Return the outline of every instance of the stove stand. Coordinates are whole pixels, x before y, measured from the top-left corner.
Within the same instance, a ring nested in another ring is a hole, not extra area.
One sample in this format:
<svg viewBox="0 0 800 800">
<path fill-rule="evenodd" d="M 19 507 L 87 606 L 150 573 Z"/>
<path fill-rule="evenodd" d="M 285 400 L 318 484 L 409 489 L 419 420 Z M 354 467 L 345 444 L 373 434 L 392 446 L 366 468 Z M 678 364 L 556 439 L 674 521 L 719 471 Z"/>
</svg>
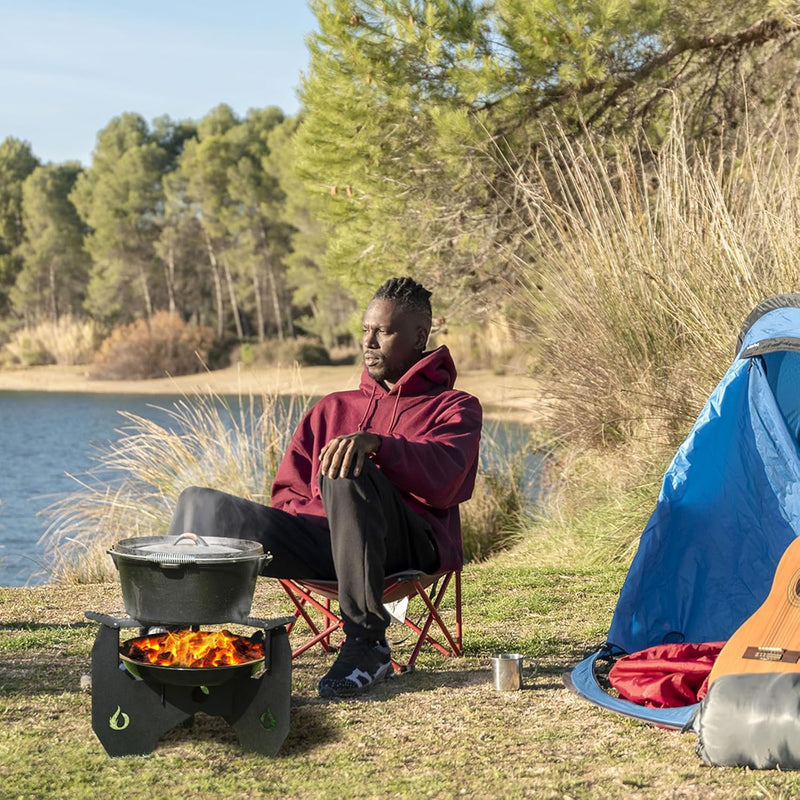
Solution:
<svg viewBox="0 0 800 800">
<path fill-rule="evenodd" d="M 140 621 L 87 611 L 85 616 L 101 624 L 92 651 L 92 724 L 94 732 L 110 756 L 144 755 L 154 751 L 161 736 L 178 725 L 191 722 L 198 711 L 224 718 L 234 730 L 243 749 L 269 756 L 276 756 L 288 733 L 291 692 L 291 651 L 285 626 L 292 618 L 265 620 L 248 617 L 237 622 L 263 630 L 265 658 L 263 673 L 253 677 L 247 670 L 235 671 L 232 676 L 218 685 L 176 685 L 155 680 L 150 677 L 134 678 L 119 659 L 120 628 L 142 628 Z"/>
</svg>

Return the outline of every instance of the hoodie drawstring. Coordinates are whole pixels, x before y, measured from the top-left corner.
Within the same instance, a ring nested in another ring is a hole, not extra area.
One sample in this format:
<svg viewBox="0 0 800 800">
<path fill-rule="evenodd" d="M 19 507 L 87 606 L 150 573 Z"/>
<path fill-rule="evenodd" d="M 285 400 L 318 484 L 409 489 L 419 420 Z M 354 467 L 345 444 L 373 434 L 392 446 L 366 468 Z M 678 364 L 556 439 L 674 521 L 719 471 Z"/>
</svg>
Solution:
<svg viewBox="0 0 800 800">
<path fill-rule="evenodd" d="M 376 394 L 375 385 L 373 385 L 365 409 L 364 413 L 356 429 L 362 431 L 373 407 L 373 402 Z M 387 433 L 391 433 L 397 421 L 399 402 L 402 392 L 402 385 L 398 385 L 391 417 L 387 431 Z"/>
<path fill-rule="evenodd" d="M 400 397 L 402 390 L 402 386 L 400 383 L 397 387 L 397 391 L 394 406 L 387 433 L 391 433 L 396 422 L 399 403 Z"/>
<path fill-rule="evenodd" d="M 370 396 L 366 405 L 364 413 L 359 423 L 358 422 L 357 430 L 361 431 L 364 430 L 364 425 L 366 421 L 370 411 L 374 397 L 375 393 L 375 384 L 373 384 Z"/>
</svg>

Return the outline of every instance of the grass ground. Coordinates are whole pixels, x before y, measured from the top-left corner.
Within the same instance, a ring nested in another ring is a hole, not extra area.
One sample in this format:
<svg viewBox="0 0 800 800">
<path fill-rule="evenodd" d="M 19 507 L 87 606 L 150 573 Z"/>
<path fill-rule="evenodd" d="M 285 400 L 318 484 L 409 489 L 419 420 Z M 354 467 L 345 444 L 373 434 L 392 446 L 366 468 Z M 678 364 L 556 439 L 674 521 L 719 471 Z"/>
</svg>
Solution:
<svg viewBox="0 0 800 800">
<path fill-rule="evenodd" d="M 91 696 L 80 688 L 80 677 L 90 670 L 90 653 L 97 626 L 84 618 L 84 610 L 123 612 L 117 584 L 0 589 L 0 798 L 83 798 L 114 795 L 130 798 L 214 798 L 225 796 L 300 798 L 453 797 L 482 798 L 780 798 L 800 795 L 800 775 L 707 767 L 695 756 L 695 736 L 658 729 L 596 708 L 562 687 L 562 672 L 603 640 L 625 569 L 605 563 L 586 568 L 565 569 L 546 554 L 537 564 L 536 543 L 529 541 L 484 563 L 468 565 L 464 574 L 465 658 L 449 659 L 424 651 L 414 672 L 394 679 L 358 700 L 328 701 L 317 698 L 315 685 L 332 658 L 319 650 L 301 655 L 293 664 L 290 733 L 274 759 L 243 752 L 224 720 L 199 714 L 193 728 L 171 730 L 148 757 L 109 758 L 91 729 Z M 493 690 L 489 658 L 494 652 L 514 650 L 527 655 L 521 692 L 499 693 Z M 288 614 L 287 601 L 275 582 L 260 578 L 252 613 L 262 617 Z"/>
</svg>

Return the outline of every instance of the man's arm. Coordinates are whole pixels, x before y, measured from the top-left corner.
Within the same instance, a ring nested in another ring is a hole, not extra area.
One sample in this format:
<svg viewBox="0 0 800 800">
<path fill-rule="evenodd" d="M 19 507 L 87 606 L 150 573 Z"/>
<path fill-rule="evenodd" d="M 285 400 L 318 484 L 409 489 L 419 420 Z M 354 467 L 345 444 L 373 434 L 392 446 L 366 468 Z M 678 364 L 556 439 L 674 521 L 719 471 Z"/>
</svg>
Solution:
<svg viewBox="0 0 800 800">
<path fill-rule="evenodd" d="M 312 481 L 313 471 L 312 460 L 306 445 L 309 440 L 308 425 L 308 416 L 298 426 L 293 435 L 289 445 L 278 467 L 273 483 L 271 493 L 271 505 L 288 510 L 292 507 L 303 507 L 312 499 Z"/>
</svg>

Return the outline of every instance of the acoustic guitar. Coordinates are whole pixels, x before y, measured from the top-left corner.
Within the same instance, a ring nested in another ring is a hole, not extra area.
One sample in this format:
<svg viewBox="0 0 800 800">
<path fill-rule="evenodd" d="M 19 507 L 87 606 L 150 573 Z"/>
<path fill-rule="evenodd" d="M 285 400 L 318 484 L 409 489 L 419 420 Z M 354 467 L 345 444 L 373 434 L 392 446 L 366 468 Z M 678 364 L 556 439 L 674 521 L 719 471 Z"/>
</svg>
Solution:
<svg viewBox="0 0 800 800">
<path fill-rule="evenodd" d="M 789 545 L 779 561 L 769 595 L 764 602 L 733 634 L 720 651 L 709 676 L 709 686 L 717 678 L 725 674 L 783 672 L 800 672 L 800 536 Z"/>
</svg>

